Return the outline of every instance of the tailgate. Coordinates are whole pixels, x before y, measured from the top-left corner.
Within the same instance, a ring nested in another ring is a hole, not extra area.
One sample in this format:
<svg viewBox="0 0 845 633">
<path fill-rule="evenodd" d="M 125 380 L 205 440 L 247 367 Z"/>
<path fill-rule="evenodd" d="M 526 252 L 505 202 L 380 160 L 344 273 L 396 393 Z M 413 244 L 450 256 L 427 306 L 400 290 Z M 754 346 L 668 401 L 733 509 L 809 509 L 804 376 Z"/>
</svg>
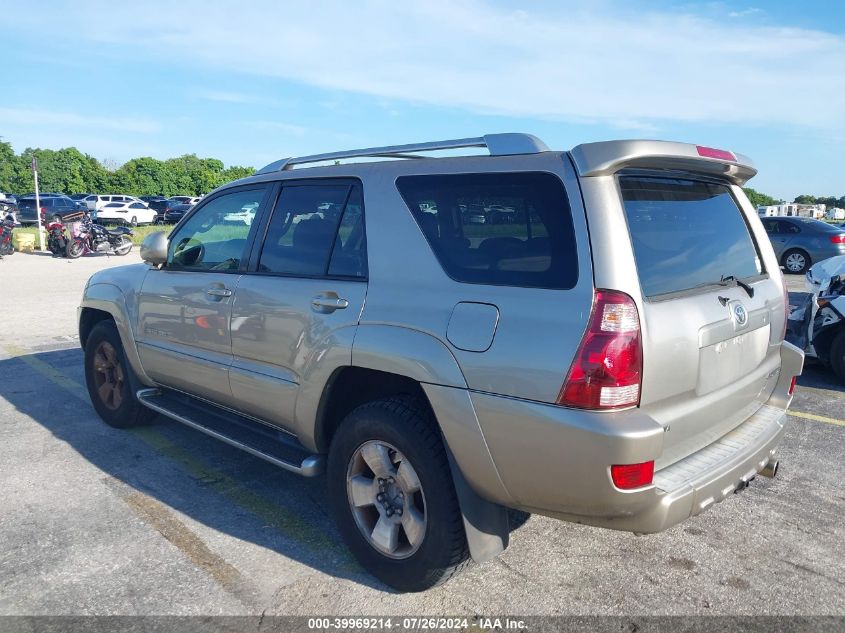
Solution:
<svg viewBox="0 0 845 633">
<path fill-rule="evenodd" d="M 717 440 L 749 417 L 767 400 L 776 383 L 780 361 L 784 300 L 780 271 L 766 269 L 762 250 L 772 246 L 757 240 L 738 199 L 742 192 L 725 182 L 704 174 L 630 170 L 620 172 L 617 177 L 624 215 L 629 230 L 642 301 L 640 305 L 643 339 L 643 376 L 640 407 L 665 428 L 664 451 L 655 467 L 662 468 Z"/>
</svg>

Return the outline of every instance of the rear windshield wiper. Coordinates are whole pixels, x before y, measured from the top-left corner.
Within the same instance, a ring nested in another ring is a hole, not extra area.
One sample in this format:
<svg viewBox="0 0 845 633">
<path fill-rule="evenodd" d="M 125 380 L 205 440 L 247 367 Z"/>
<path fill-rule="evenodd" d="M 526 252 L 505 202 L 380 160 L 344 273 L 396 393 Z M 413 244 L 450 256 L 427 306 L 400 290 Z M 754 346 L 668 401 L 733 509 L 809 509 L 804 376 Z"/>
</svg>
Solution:
<svg viewBox="0 0 845 633">
<path fill-rule="evenodd" d="M 726 286 L 730 285 L 730 282 L 734 282 L 734 284 L 744 289 L 748 293 L 749 298 L 753 298 L 755 292 L 753 287 L 747 283 L 739 279 L 733 275 L 727 275 L 721 277 L 720 285 Z"/>
</svg>

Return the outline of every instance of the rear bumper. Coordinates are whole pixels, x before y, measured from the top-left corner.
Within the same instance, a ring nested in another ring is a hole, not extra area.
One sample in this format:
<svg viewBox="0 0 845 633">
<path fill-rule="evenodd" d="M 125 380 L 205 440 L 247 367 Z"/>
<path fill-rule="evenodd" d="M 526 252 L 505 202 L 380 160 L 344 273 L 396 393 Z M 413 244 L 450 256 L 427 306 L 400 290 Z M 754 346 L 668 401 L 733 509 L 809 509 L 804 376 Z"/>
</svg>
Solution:
<svg viewBox="0 0 845 633">
<path fill-rule="evenodd" d="M 491 500 L 532 512 L 579 523 L 641 533 L 650 533 L 662 531 L 713 506 L 757 474 L 772 456 L 785 430 L 786 410 L 791 400 L 788 390 L 793 376 L 800 374 L 803 363 L 803 352 L 785 342 L 781 352 L 781 372 L 775 389 L 768 401 L 738 427 L 704 448 L 657 472 L 652 485 L 634 490 L 621 490 L 615 487 L 610 476 L 610 465 L 638 463 L 658 459 L 662 452 L 664 428 L 636 409 L 614 413 L 590 413 L 485 394 L 471 394 L 480 427 L 508 497 Z"/>
</svg>

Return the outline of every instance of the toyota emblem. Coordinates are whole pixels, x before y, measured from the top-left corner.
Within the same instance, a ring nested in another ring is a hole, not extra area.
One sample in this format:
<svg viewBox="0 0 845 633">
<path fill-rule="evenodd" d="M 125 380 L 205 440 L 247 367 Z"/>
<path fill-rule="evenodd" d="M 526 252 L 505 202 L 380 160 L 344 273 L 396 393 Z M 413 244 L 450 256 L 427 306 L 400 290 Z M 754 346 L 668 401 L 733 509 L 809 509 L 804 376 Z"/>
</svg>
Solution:
<svg viewBox="0 0 845 633">
<path fill-rule="evenodd" d="M 748 320 L 748 315 L 746 310 L 742 304 L 735 304 L 733 308 L 733 313 L 736 321 L 739 326 L 745 326 Z"/>
</svg>

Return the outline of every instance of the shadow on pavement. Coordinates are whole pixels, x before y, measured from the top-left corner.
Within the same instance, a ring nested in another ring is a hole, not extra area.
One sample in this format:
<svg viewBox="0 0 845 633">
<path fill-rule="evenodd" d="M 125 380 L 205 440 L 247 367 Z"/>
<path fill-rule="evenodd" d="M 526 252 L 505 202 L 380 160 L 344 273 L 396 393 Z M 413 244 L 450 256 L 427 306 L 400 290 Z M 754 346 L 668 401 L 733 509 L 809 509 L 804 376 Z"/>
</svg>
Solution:
<svg viewBox="0 0 845 633">
<path fill-rule="evenodd" d="M 0 381 L 3 397 L 19 411 L 41 425 L 95 466 L 120 482 L 213 529 L 278 553 L 330 575 L 348 579 L 384 591 L 392 591 L 371 577 L 359 567 L 341 541 L 330 514 L 323 478 L 307 479 L 286 472 L 256 458 L 160 416 L 151 424 L 134 431 L 113 429 L 102 422 L 91 406 L 84 385 L 81 349 L 71 349 L 38 353 L 0 360 Z M 52 379 L 32 367 L 43 363 L 59 373 Z"/>
</svg>

